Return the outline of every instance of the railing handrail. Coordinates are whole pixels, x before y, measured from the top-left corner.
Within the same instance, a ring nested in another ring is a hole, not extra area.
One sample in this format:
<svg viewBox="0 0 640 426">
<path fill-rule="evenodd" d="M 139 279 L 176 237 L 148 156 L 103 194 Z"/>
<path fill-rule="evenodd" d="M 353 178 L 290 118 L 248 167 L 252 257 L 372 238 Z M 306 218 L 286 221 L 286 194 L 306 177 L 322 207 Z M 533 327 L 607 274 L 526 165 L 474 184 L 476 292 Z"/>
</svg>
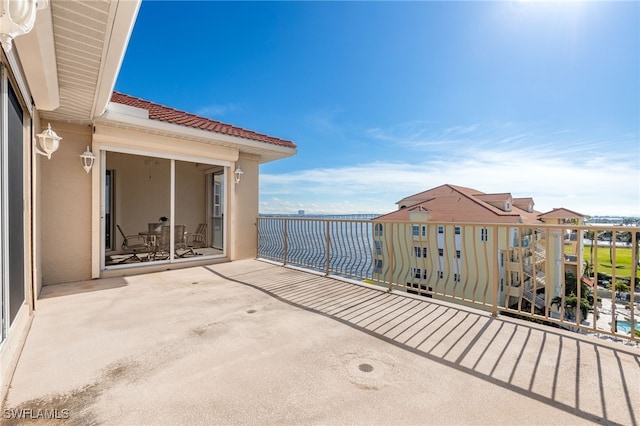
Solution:
<svg viewBox="0 0 640 426">
<path fill-rule="evenodd" d="M 581 311 L 586 297 L 596 293 L 597 283 L 586 294 L 582 284 L 583 264 L 604 249 L 612 258 L 610 277 L 612 295 L 625 282 L 630 282 L 630 314 L 622 313 L 632 324 L 638 316 L 635 312 L 635 284 L 638 280 L 638 241 L 640 226 L 607 226 L 569 224 L 407 221 L 290 217 L 258 217 L 259 256 L 287 264 L 315 269 L 325 274 L 349 277 L 427 296 L 454 300 L 489 310 L 495 315 L 499 312 L 506 312 L 564 326 L 609 334 L 617 334 L 615 324 L 608 330 L 598 327 L 596 319 L 589 325 L 581 324 L 581 314 L 569 321 L 565 317 L 569 310 Z M 625 266 L 624 276 L 616 267 L 617 253 L 622 250 L 631 250 L 631 267 Z M 594 260 L 591 275 L 596 283 L 606 270 Z M 527 283 L 532 284 L 531 304 L 527 303 L 521 290 Z M 594 240 L 604 233 L 611 233 L 599 244 L 594 244 L 585 236 L 595 231 Z M 621 308 L 612 300 L 613 323 L 617 323 Z M 576 260 L 566 260 L 565 249 L 572 244 Z M 597 319 L 600 309 L 597 303 L 589 302 L 592 316 Z M 621 245 L 616 237 L 626 232 L 629 244 Z M 575 284 L 568 282 L 567 272 L 573 273 Z M 565 235 L 578 233 L 576 239 L 567 239 Z M 631 340 L 639 340 L 631 333 Z M 530 239 L 536 235 L 542 238 Z"/>
</svg>

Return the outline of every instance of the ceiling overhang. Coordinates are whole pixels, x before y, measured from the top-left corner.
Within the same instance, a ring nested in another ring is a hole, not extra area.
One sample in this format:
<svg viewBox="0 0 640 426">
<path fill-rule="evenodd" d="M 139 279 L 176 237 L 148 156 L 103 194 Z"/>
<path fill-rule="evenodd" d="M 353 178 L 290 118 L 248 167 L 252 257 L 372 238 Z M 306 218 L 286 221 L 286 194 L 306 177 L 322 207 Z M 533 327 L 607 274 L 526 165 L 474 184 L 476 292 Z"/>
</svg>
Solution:
<svg viewBox="0 0 640 426">
<path fill-rule="evenodd" d="M 14 44 L 19 56 L 24 75 L 29 85 L 30 92 L 37 109 L 48 111 L 58 108 L 60 104 L 58 78 L 54 41 L 54 36 L 51 7 L 48 3 L 44 8 L 38 10 L 34 26 L 32 30 L 26 34 L 15 39 Z"/>
<path fill-rule="evenodd" d="M 34 33 L 17 38 L 15 42 L 30 86 L 35 104 L 44 119 L 86 124 L 91 123 L 95 117 L 103 113 L 110 99 L 140 5 L 140 0 L 102 0 L 76 1 L 52 0 L 48 8 L 38 12 Z"/>
</svg>

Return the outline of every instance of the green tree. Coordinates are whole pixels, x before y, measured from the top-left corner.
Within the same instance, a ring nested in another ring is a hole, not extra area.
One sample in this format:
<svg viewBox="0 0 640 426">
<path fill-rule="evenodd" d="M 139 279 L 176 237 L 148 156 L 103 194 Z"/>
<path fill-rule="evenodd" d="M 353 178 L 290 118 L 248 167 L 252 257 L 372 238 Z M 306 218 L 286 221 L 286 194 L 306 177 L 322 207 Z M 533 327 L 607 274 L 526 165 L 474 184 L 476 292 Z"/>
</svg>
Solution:
<svg viewBox="0 0 640 426">
<path fill-rule="evenodd" d="M 596 236 L 594 231 L 586 231 L 585 236 L 587 239 L 591 240 L 590 249 L 590 262 L 591 266 L 593 265 L 594 261 L 593 256 L 593 252 L 594 246 L 596 243 Z"/>
<path fill-rule="evenodd" d="M 582 280 L 578 280 L 576 276 L 568 270 L 565 274 L 565 300 L 564 307 L 566 310 L 575 314 L 578 307 L 578 299 L 577 295 L 578 291 L 578 285 L 580 285 L 580 297 L 579 308 L 581 315 L 581 319 L 585 319 L 589 312 L 593 310 L 594 298 L 590 293 L 590 289 Z M 551 306 L 556 305 L 560 308 L 562 303 L 562 296 L 556 296 L 551 301 Z"/>
</svg>

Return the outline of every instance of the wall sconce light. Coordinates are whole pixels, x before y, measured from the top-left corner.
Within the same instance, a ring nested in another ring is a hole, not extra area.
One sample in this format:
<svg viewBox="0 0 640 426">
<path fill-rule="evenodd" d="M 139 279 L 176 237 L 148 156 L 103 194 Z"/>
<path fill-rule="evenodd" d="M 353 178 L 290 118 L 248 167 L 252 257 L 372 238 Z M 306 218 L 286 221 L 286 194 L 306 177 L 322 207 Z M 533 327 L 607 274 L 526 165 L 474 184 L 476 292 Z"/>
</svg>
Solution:
<svg viewBox="0 0 640 426">
<path fill-rule="evenodd" d="M 36 135 L 37 138 L 36 143 L 36 153 L 46 156 L 49 159 L 51 159 L 51 155 L 59 148 L 59 143 L 62 138 L 57 135 L 51 128 L 50 122 L 47 129 L 41 133 Z"/>
<path fill-rule="evenodd" d="M 240 181 L 244 173 L 240 167 L 238 166 L 235 171 L 234 173 L 235 175 L 235 182 L 237 185 Z"/>
<path fill-rule="evenodd" d="M 28 33 L 32 30 L 35 23 L 37 10 L 45 8 L 48 4 L 48 0 L 5 1 L 0 1 L 0 41 L 6 53 L 11 50 L 13 39 L 18 36 Z"/>
<path fill-rule="evenodd" d="M 87 150 L 82 154 L 80 156 L 82 165 L 87 174 L 90 172 L 94 164 L 95 159 L 95 155 L 90 151 L 88 146 L 87 145 Z"/>
</svg>

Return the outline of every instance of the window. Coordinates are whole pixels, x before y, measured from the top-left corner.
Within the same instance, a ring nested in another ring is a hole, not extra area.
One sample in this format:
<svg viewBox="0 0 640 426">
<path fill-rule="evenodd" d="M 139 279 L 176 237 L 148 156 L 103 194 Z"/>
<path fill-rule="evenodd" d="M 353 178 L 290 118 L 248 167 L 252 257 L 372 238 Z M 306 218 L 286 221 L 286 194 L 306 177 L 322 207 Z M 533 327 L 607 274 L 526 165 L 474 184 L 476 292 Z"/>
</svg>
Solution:
<svg viewBox="0 0 640 426">
<path fill-rule="evenodd" d="M 1 124 L 4 129 L 0 158 L 5 157 L 3 166 L 5 183 L 5 187 L 0 189 L 3 200 L 9 200 L 0 214 L 0 221 L 4 226 L 2 250 L 8 250 L 3 253 L 4 257 L 2 261 L 2 280 L 3 320 L 3 337 L 6 336 L 7 327 L 11 326 L 25 301 L 25 240 L 24 201 L 25 197 L 24 184 L 25 133 L 24 122 L 24 113 L 18 92 L 14 91 L 11 83 L 4 73 L 2 85 L 8 88 L 2 94 L 2 100 L 7 109 L 0 112 L 0 118 Z"/>
<path fill-rule="evenodd" d="M 460 281 L 460 277 L 459 274 L 455 273 L 454 274 L 454 280 L 455 282 L 459 282 Z"/>
<path fill-rule="evenodd" d="M 418 258 L 422 257 L 426 258 L 427 256 L 427 247 L 414 246 L 413 249 L 413 255 Z"/>
<path fill-rule="evenodd" d="M 412 267 L 411 270 L 411 274 L 414 278 L 419 279 L 427 279 L 427 272 L 426 268 L 424 269 Z"/>
<path fill-rule="evenodd" d="M 480 239 L 483 243 L 484 242 L 488 241 L 488 229 L 486 228 L 481 228 L 480 231 Z"/>
<path fill-rule="evenodd" d="M 421 235 L 422 237 L 426 237 L 427 228 L 424 224 L 421 228 Z"/>
<path fill-rule="evenodd" d="M 439 279 L 443 279 L 443 272 L 441 271 L 438 272 L 438 277 Z"/>
<path fill-rule="evenodd" d="M 460 235 L 461 233 L 461 227 L 456 226 L 455 229 L 455 235 Z"/>
<path fill-rule="evenodd" d="M 459 259 L 461 258 L 461 252 L 460 250 L 456 250 L 456 258 Z"/>
<path fill-rule="evenodd" d="M 412 234 L 414 237 L 418 237 L 420 234 L 420 229 L 419 225 L 413 225 L 412 228 Z"/>
<path fill-rule="evenodd" d="M 438 249 L 439 256 L 442 257 L 443 257 L 444 254 L 443 249 Z"/>
<path fill-rule="evenodd" d="M 382 271 L 382 267 L 383 263 L 381 259 L 376 259 L 375 262 L 374 273 L 380 274 Z"/>
<path fill-rule="evenodd" d="M 383 225 L 379 223 L 376 223 L 374 226 L 374 236 L 382 236 L 383 234 Z"/>
<path fill-rule="evenodd" d="M 377 240 L 374 240 L 376 254 L 379 255 L 381 255 L 381 242 Z"/>
<path fill-rule="evenodd" d="M 438 226 L 438 234 L 443 234 L 444 232 L 444 226 Z"/>
</svg>

